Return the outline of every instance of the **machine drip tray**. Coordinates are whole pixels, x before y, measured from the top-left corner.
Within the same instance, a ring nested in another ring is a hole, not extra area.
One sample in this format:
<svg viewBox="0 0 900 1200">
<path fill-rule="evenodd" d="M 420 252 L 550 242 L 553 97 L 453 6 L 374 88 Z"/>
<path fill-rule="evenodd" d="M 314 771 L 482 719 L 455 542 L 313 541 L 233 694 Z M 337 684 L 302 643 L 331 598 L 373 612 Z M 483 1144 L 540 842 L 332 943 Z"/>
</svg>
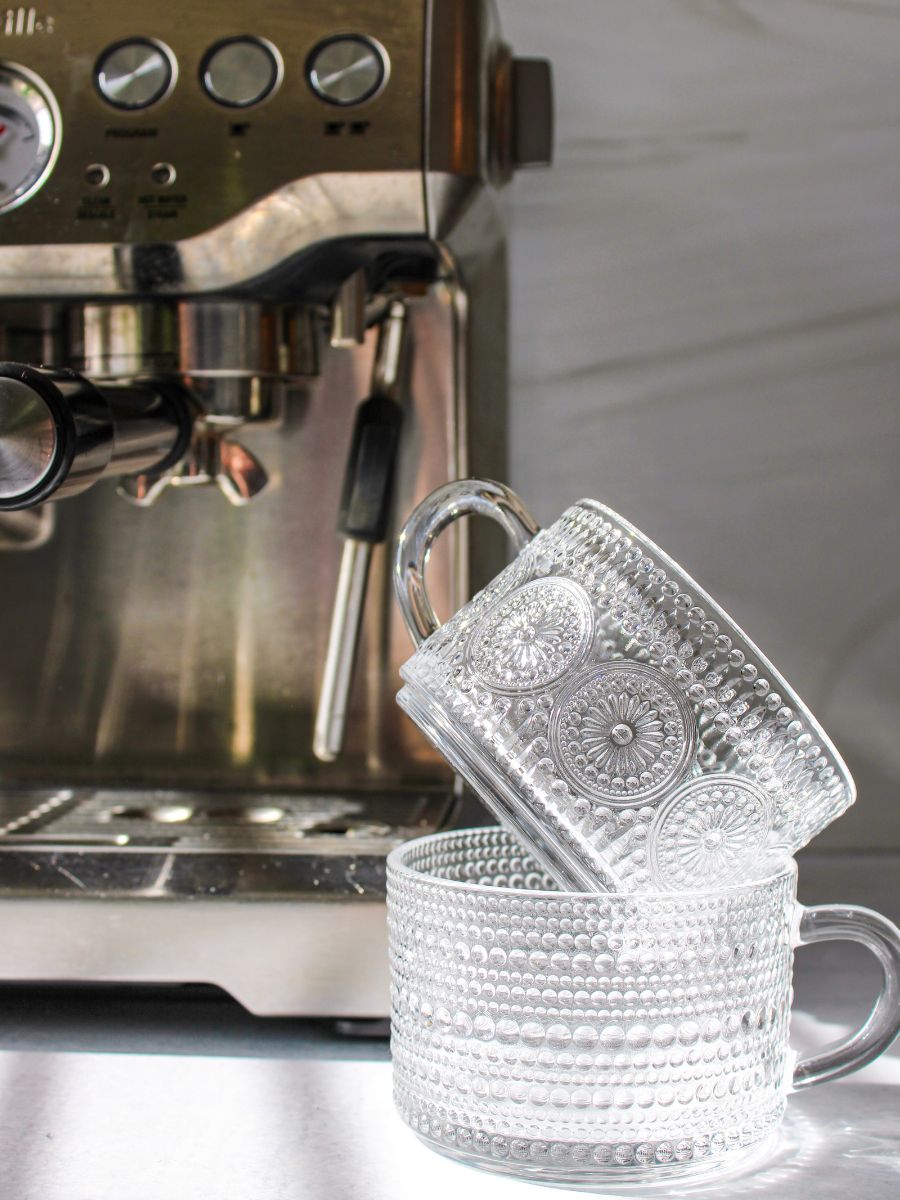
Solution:
<svg viewBox="0 0 900 1200">
<path fill-rule="evenodd" d="M 455 813 L 456 799 L 446 788 L 365 795 L 132 791 L 114 789 L 6 790 L 0 798 L 0 980 L 150 983 L 208 983 L 221 987 L 257 1014 L 382 1019 L 389 1011 L 385 906 L 385 857 L 396 844 L 446 825 Z"/>
<path fill-rule="evenodd" d="M 5 791 L 0 797 L 0 903 L 5 895 L 59 896 L 126 896 L 148 900 L 160 896 L 239 896 L 243 899 L 276 895 L 384 895 L 385 857 L 399 843 L 445 826 L 455 806 L 447 790 L 366 794 L 362 795 L 162 791 L 66 790 Z"/>
<path fill-rule="evenodd" d="M 368 891 L 384 894 L 384 858 L 394 845 L 444 826 L 454 805 L 447 790 L 364 795 L 255 793 L 245 794 L 159 790 L 65 789 L 9 791 L 0 796 L 0 896 L 8 892 L 143 895 L 209 895 Z"/>
<path fill-rule="evenodd" d="M 223 793 L 153 790 L 92 789 L 81 791 L 67 789 L 0 792 L 0 848 L 14 844 L 42 845 L 145 846 L 214 849 L 305 851 L 310 839 L 334 838 L 396 841 L 431 831 L 442 823 L 451 802 L 446 790 L 346 796 L 337 794 Z"/>
</svg>

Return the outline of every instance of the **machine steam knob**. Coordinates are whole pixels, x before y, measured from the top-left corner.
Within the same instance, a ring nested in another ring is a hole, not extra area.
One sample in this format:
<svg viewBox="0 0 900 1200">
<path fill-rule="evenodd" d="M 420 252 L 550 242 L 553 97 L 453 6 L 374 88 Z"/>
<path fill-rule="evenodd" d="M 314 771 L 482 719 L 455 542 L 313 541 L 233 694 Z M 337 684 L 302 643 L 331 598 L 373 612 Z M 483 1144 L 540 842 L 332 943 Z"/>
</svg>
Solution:
<svg viewBox="0 0 900 1200">
<path fill-rule="evenodd" d="M 535 166 L 548 166 L 552 163 L 554 136 L 554 117 L 552 67 L 546 59 L 514 58 L 512 62 L 512 165 L 516 168 Z"/>
</svg>

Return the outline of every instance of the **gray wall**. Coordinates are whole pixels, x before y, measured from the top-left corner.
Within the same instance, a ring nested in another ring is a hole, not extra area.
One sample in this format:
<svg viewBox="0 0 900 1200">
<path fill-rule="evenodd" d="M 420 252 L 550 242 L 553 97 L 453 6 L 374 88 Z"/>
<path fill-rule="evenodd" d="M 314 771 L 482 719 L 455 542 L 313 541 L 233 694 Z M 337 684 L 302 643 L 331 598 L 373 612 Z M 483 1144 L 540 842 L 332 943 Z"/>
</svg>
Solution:
<svg viewBox="0 0 900 1200">
<path fill-rule="evenodd" d="M 517 53 L 553 59 L 557 93 L 557 161 L 552 171 L 522 173 L 509 190 L 512 296 L 512 482 L 545 523 L 582 494 L 599 498 L 630 517 L 706 585 L 792 681 L 834 737 L 859 783 L 858 805 L 817 840 L 818 849 L 900 846 L 898 675 L 900 564 L 897 553 L 900 248 L 900 90 L 897 69 L 899 0 L 498 0 L 504 29 Z"/>
</svg>

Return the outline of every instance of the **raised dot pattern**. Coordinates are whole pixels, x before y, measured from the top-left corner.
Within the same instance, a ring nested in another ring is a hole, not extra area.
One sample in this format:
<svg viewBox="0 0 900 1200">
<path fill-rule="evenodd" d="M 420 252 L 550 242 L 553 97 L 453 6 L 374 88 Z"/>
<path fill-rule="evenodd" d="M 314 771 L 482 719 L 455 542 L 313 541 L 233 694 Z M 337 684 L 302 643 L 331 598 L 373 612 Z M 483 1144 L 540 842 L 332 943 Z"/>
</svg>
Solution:
<svg viewBox="0 0 900 1200">
<path fill-rule="evenodd" d="M 424 1137 L 470 1156 L 555 1163 L 561 1170 L 694 1161 L 752 1145 L 779 1122 L 785 1101 L 791 957 L 789 932 L 793 911 L 793 876 L 789 871 L 762 884 L 692 896 L 546 895 L 549 880 L 506 832 L 492 827 L 423 839 L 402 850 L 406 870 L 389 863 L 388 886 L 395 1100 L 405 1119 Z M 520 892 L 478 890 L 485 886 L 519 886 Z"/>
<path fill-rule="evenodd" d="M 845 768 L 806 710 L 723 613 L 653 546 L 601 505 L 581 501 L 535 539 L 498 578 L 420 647 L 401 672 L 407 685 L 398 699 L 446 754 L 449 741 L 459 742 L 468 778 L 483 796 L 504 786 L 513 798 L 507 809 L 520 804 L 544 831 L 540 848 L 524 829 L 519 834 L 561 881 L 573 881 L 567 863 L 574 859 L 598 885 L 611 889 L 659 887 L 653 868 L 654 825 L 661 805 L 681 779 L 654 793 L 647 782 L 653 766 L 617 777 L 608 798 L 592 782 L 601 771 L 581 778 L 561 761 L 564 743 L 551 737 L 572 672 L 513 695 L 475 671 L 469 646 L 477 646 L 499 603 L 515 599 L 516 588 L 562 582 L 582 588 L 591 608 L 591 642 L 586 654 L 575 656 L 585 673 L 614 661 L 628 660 L 660 674 L 683 699 L 691 715 L 694 756 L 689 768 L 694 775 L 715 773 L 750 782 L 766 799 L 767 845 L 795 852 L 850 806 L 855 794 Z M 657 730 L 626 721 L 621 737 L 636 741 Z M 731 877 L 741 877 L 741 859 L 733 860 Z M 652 793 L 643 803 L 641 789 Z M 745 876 L 755 863 L 747 859 Z"/>
</svg>

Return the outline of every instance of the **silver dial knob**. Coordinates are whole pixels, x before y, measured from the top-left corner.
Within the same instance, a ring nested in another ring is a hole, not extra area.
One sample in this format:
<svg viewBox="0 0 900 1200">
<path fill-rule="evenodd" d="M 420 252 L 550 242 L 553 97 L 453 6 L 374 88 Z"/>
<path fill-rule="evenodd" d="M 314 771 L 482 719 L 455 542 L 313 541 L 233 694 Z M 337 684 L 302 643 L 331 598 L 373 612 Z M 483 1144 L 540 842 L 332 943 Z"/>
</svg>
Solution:
<svg viewBox="0 0 900 1200">
<path fill-rule="evenodd" d="M 358 35 L 346 35 L 326 39 L 314 48 L 307 61 L 307 78 L 314 92 L 322 99 L 333 104 L 343 106 L 357 105 L 373 97 L 384 85 L 388 76 L 388 58 L 382 47 L 372 39 Z"/>
<path fill-rule="evenodd" d="M 0 383 L 0 501 L 26 494 L 38 487 L 51 471 L 57 456 L 58 442 L 58 426 L 49 405 L 41 395 L 26 383 L 14 378 L 1 378 Z"/>
<path fill-rule="evenodd" d="M 61 119 L 54 96 L 40 78 L 22 67 L 0 63 L 0 212 L 16 207 L 32 196 L 46 180 L 55 163 L 59 148 L 61 132 Z"/>
<path fill-rule="evenodd" d="M 222 40 L 209 49 L 201 65 L 201 82 L 208 95 L 219 103 L 231 107 L 248 107 L 259 103 L 274 91 L 280 83 L 283 72 L 281 56 L 272 44 L 260 38 L 241 36 Z"/>
<path fill-rule="evenodd" d="M 174 83 L 177 71 L 176 62 L 170 50 L 161 43 L 149 39 L 138 38 L 113 44 L 100 56 L 95 69 L 95 82 L 102 96 L 115 107 L 127 110 L 138 110 L 151 106 L 167 95 Z"/>
</svg>

